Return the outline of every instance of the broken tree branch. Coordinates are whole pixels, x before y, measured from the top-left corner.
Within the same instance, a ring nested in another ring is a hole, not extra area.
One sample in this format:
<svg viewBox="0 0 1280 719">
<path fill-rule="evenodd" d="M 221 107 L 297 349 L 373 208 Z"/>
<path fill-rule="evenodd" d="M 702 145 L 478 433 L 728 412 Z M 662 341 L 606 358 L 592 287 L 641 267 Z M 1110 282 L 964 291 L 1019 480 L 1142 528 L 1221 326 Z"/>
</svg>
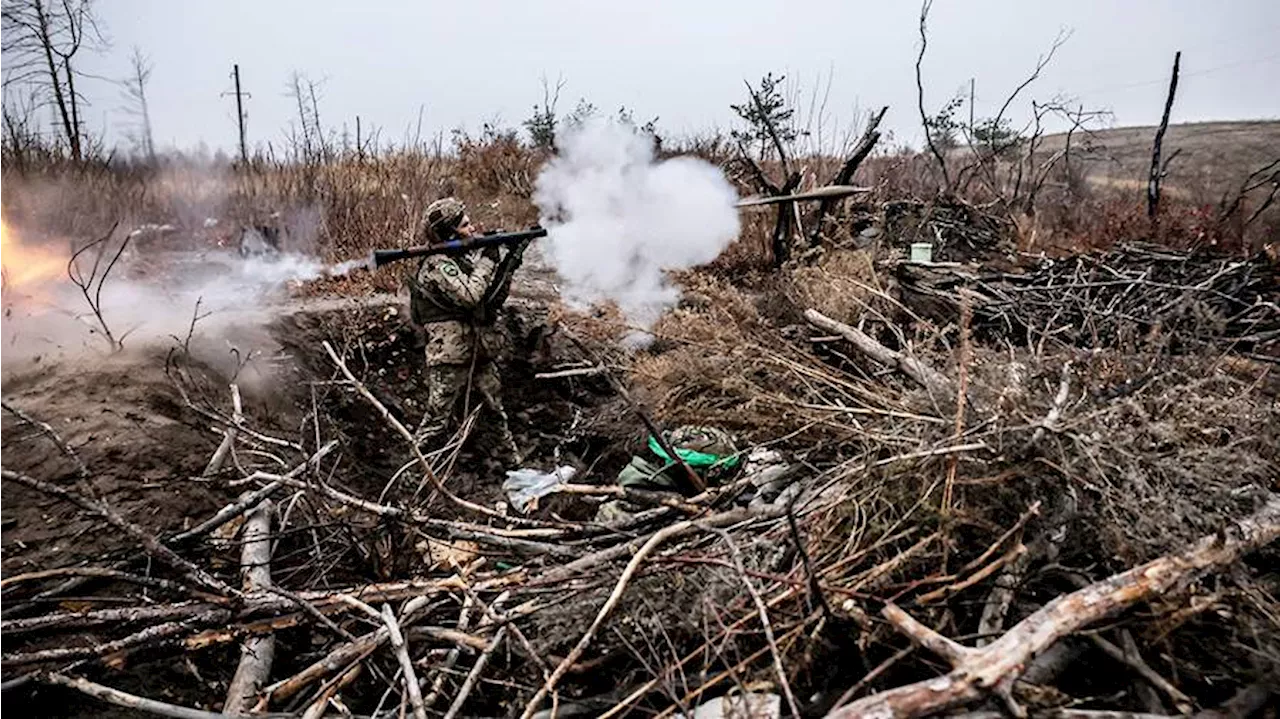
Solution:
<svg viewBox="0 0 1280 719">
<path fill-rule="evenodd" d="M 230 387 L 233 403 L 233 424 L 224 429 L 224 436 L 201 476 L 208 477 L 215 475 L 221 470 L 226 458 L 231 452 L 238 434 L 239 426 L 243 421 L 242 403 L 238 385 L 232 382 Z"/>
<path fill-rule="evenodd" d="M 260 489 L 243 495 L 238 500 L 215 513 L 210 519 L 191 529 L 174 536 L 169 543 L 180 543 L 209 533 L 236 518 L 268 497 L 284 484 L 281 480 L 273 480 Z M 335 440 L 327 443 L 318 450 L 305 462 L 295 467 L 283 476 L 289 479 L 293 479 L 317 464 L 337 446 L 339 442 Z"/>
<path fill-rule="evenodd" d="M 887 112 L 888 106 L 883 106 L 879 112 L 871 114 L 866 128 L 854 149 L 844 164 L 828 185 L 849 185 L 857 169 L 870 153 L 880 138 L 878 127 Z M 824 219 L 840 198 L 822 198 L 814 218 L 809 239 L 811 245 L 817 245 L 821 238 Z"/>
<path fill-rule="evenodd" d="M 240 662 L 228 688 L 224 711 L 233 714 L 247 711 L 255 704 L 254 699 L 269 677 L 275 654 L 275 634 L 269 633 L 262 635 L 253 635 L 246 638 L 242 645 Z M 274 504 L 268 499 L 250 512 L 244 525 L 241 564 L 244 591 L 251 592 L 270 586 L 272 582 L 270 568 L 272 542 L 270 538 L 271 518 Z"/>
<path fill-rule="evenodd" d="M 821 329 L 838 334 L 851 343 L 861 352 L 879 363 L 896 368 L 920 384 L 936 396 L 950 395 L 950 381 L 943 375 L 927 365 L 922 361 L 886 347 L 856 328 L 830 318 L 813 309 L 807 309 L 803 315 L 812 324 Z"/>
<path fill-rule="evenodd" d="M 1181 51 L 1177 51 L 1175 55 L 1168 92 L 1161 120 L 1154 140 L 1151 165 L 1149 173 L 1147 192 L 1148 215 L 1153 221 L 1157 216 L 1160 196 L 1161 166 L 1161 155 L 1164 136 L 1167 129 L 1178 83 Z"/>
<path fill-rule="evenodd" d="M 1280 537 L 1280 496 L 1273 496 L 1259 511 L 1216 534 L 1204 537 L 1182 553 L 1165 556 L 1053 600 L 986 647 L 975 649 L 961 646 L 920 624 L 894 605 L 888 603 L 881 614 L 912 640 L 949 660 L 954 669 L 946 676 L 925 680 L 860 699 L 833 713 L 833 719 L 874 716 L 915 717 L 938 712 L 977 700 L 1015 681 L 1034 658 L 1061 638 L 1153 596 L 1165 596 L 1210 571 L 1228 566 L 1245 554 L 1266 545 Z"/>
<path fill-rule="evenodd" d="M 384 603 L 380 615 L 388 630 L 390 642 L 401 668 L 406 691 L 416 719 L 426 719 L 426 713 L 418 680 L 409 651 L 407 642 L 401 630 L 394 613 L 389 604 Z"/>
<path fill-rule="evenodd" d="M 52 673 L 45 678 L 48 683 L 71 688 L 111 704 L 152 714 L 177 719 L 224 719 L 228 716 L 252 716 L 256 719 L 283 719 L 294 715 L 288 714 L 233 714 L 229 712 L 210 712 L 166 703 L 134 695 L 81 678 Z"/>
<path fill-rule="evenodd" d="M 153 536 L 123 518 L 111 507 L 100 501 L 92 500 L 53 484 L 10 470 L 2 470 L 1 476 L 6 480 L 13 481 L 41 492 L 60 498 L 104 519 L 112 526 L 123 531 L 143 545 L 148 554 L 179 572 L 185 578 L 200 586 L 227 597 L 239 596 L 239 592 L 178 555 L 162 544 Z"/>
</svg>

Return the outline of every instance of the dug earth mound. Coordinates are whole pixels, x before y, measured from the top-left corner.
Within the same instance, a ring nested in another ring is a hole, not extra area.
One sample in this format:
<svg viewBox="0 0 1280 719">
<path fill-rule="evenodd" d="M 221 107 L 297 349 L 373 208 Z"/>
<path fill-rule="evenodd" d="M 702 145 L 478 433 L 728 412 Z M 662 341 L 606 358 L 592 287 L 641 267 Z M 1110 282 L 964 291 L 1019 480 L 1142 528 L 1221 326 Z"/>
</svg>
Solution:
<svg viewBox="0 0 1280 719">
<path fill-rule="evenodd" d="M 332 345 L 367 390 L 404 426 L 415 427 L 427 392 L 422 371 L 423 338 L 408 320 L 400 297 L 380 296 L 367 299 L 300 300 L 264 327 L 244 329 L 232 343 L 226 336 L 176 338 L 168 345 L 147 345 L 110 354 L 54 358 L 5 370 L 5 468 L 36 477 L 70 480 L 148 532 L 158 534 L 191 527 L 240 495 L 236 485 L 219 478 L 231 473 L 284 471 L 315 453 L 317 442 L 337 441 L 325 471 L 342 477 L 342 488 L 362 496 L 397 497 L 399 489 L 386 483 L 414 455 L 378 411 L 346 386 L 323 345 Z M 517 300 L 507 322 L 515 353 L 503 366 L 513 430 L 532 465 L 553 460 L 618 467 L 622 458 L 606 448 L 623 437 L 616 395 L 607 382 L 586 375 L 554 382 L 534 375 L 584 363 L 574 346 L 552 332 L 543 309 Z M 59 563 L 78 562 L 136 551 L 136 540 L 118 533 L 94 532 L 75 507 L 8 481 L 4 485 L 4 570 L 16 574 Z M 503 468 L 488 461 L 489 433 L 477 425 L 465 445 L 438 459 L 458 484 L 457 490 L 488 506 L 502 501 Z M 239 428 L 236 449 L 214 460 L 229 428 Z M 374 561 L 366 579 L 390 576 Z"/>
<path fill-rule="evenodd" d="M 220 712 L 252 658 L 273 657 L 250 701 L 267 712 L 385 716 L 431 709 L 485 716 L 544 716 L 554 701 L 570 716 L 658 714 L 717 701 L 795 705 L 800 716 L 867 716 L 889 708 L 1007 704 L 1051 713 L 1089 696 L 1126 710 L 1208 708 L 1266 699 L 1280 658 L 1276 616 L 1280 392 L 1273 366 L 1280 330 L 1274 266 L 1263 260 L 1138 246 L 1058 260 L 910 264 L 891 247 L 827 248 L 774 272 L 703 268 L 678 274 L 683 299 L 652 326 L 653 342 L 640 348 L 620 342 L 633 330 L 611 311 L 568 312 L 542 276 L 520 284 L 502 324 L 512 351 L 501 363 L 506 407 L 528 471 L 576 470 L 527 504 L 503 485 L 509 470 L 488 452 L 497 441 L 483 414 L 465 417 L 453 439 L 415 452 L 409 439 L 424 405 L 423 340 L 397 295 L 295 299 L 242 321 L 213 324 L 109 353 L 5 364 L 2 619 L 6 699 L 37 707 L 42 716 L 104 715 L 96 697 L 168 711 Z M 657 428 L 716 425 L 738 444 L 732 473 L 687 491 L 637 491 L 617 484 L 620 469 L 649 452 L 647 421 Z M 1001 671 L 1007 697 L 972 680 Z M 598 513 L 605 501 L 626 501 L 629 511 L 609 520 Z"/>
</svg>

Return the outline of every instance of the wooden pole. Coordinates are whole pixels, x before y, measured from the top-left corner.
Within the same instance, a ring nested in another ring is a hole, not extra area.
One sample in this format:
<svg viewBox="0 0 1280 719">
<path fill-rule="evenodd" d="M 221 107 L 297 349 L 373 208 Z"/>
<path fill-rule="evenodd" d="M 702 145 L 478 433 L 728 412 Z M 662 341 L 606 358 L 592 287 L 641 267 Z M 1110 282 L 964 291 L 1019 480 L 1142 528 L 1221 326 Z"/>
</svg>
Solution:
<svg viewBox="0 0 1280 719">
<path fill-rule="evenodd" d="M 239 65 L 235 63 L 233 70 L 235 85 L 235 94 L 236 98 L 240 153 L 242 163 L 247 164 L 247 151 L 246 142 L 245 119 L 243 110 L 242 95 L 240 76 Z"/>
</svg>

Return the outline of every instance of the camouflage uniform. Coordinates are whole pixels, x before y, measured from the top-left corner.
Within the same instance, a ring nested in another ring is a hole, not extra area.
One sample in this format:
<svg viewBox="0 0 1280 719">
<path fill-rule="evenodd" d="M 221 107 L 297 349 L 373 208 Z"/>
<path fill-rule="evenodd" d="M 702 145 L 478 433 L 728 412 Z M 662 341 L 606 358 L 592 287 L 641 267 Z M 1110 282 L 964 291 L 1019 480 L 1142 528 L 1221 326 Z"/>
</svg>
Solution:
<svg viewBox="0 0 1280 719">
<path fill-rule="evenodd" d="M 687 425 L 679 427 L 667 435 L 667 442 L 685 462 L 710 486 L 720 483 L 738 467 L 740 460 L 734 439 L 728 432 L 714 427 Z M 682 466 L 670 459 L 655 438 L 649 437 L 648 442 L 649 456 L 636 455 L 619 473 L 616 481 L 621 487 L 653 491 L 679 492 L 689 485 Z M 613 523 L 626 518 L 640 508 L 621 500 L 610 500 L 600 506 L 595 521 L 602 523 Z"/>
<path fill-rule="evenodd" d="M 501 380 L 496 364 L 505 349 L 505 338 L 496 323 L 497 315 L 508 294 L 512 276 L 520 264 L 527 241 L 507 249 L 505 256 L 496 246 L 455 255 L 432 255 L 424 258 L 415 275 L 409 279 L 412 320 L 423 327 L 427 336 L 425 359 L 428 387 L 427 405 L 417 433 L 419 444 L 440 442 L 450 430 L 455 407 L 463 397 L 469 410 L 477 398 L 494 416 L 502 444 L 500 453 L 505 461 L 519 463 L 520 457 L 501 398 Z M 464 205 L 451 197 L 432 203 L 427 212 L 426 239 L 437 243 L 451 238 L 466 214 Z"/>
</svg>

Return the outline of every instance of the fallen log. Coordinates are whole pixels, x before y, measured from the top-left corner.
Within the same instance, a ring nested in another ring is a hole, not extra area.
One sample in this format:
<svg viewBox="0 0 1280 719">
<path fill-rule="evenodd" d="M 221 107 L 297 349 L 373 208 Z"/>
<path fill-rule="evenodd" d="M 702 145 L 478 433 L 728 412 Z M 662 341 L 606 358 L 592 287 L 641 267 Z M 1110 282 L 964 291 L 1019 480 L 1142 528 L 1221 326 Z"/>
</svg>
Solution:
<svg viewBox="0 0 1280 719">
<path fill-rule="evenodd" d="M 242 643 L 241 658 L 227 692 L 224 711 L 232 714 L 246 712 L 253 707 L 253 700 L 269 677 L 275 654 L 275 635 L 271 633 L 248 636 Z M 243 587 L 247 592 L 262 589 L 271 584 L 271 545 L 270 530 L 273 505 L 269 499 L 252 509 L 244 525 L 241 562 L 244 579 Z"/>
<path fill-rule="evenodd" d="M 897 369 L 924 387 L 935 396 L 946 396 L 954 394 L 950 388 L 950 382 L 947 377 L 920 360 L 882 345 L 870 336 L 851 326 L 828 317 L 813 309 L 806 309 L 804 315 L 807 321 L 819 328 L 839 335 L 853 344 L 856 349 L 877 362 Z"/>
<path fill-rule="evenodd" d="M 919 717 L 953 708 L 985 698 L 991 692 L 1001 693 L 1009 704 L 1008 687 L 1023 674 L 1031 660 L 1065 636 L 1150 598 L 1176 591 L 1209 572 L 1229 566 L 1245 554 L 1280 539 L 1280 496 L 1273 496 L 1259 511 L 1214 535 L 1203 538 L 1183 552 L 1159 558 L 1053 600 L 987 646 L 977 649 L 963 646 L 926 627 L 894 604 L 887 604 L 881 614 L 917 644 L 948 660 L 953 668 L 949 674 L 874 694 L 831 712 L 832 719 L 853 719 L 857 717 Z"/>
</svg>

